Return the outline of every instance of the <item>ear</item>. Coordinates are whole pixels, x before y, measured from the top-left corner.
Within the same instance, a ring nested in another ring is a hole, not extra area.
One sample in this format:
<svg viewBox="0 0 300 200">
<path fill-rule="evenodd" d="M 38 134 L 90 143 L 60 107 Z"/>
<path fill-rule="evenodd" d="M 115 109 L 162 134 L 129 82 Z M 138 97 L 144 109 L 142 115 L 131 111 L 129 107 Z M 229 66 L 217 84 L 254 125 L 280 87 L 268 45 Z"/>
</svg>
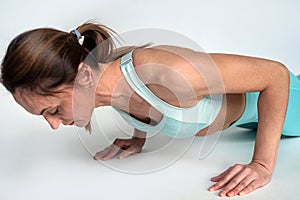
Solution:
<svg viewBox="0 0 300 200">
<path fill-rule="evenodd" d="M 86 64 L 82 62 L 81 62 L 78 67 L 78 72 L 76 80 L 76 84 L 80 86 L 89 86 L 93 85 L 94 78 L 94 74 L 92 69 L 91 68 L 91 67 Z"/>
</svg>

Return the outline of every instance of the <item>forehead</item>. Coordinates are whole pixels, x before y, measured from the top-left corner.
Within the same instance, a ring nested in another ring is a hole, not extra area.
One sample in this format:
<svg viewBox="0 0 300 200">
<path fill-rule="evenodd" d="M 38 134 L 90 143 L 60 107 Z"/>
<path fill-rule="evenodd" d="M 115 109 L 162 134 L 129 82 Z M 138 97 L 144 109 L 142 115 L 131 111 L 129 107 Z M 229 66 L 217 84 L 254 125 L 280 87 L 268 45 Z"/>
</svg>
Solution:
<svg viewBox="0 0 300 200">
<path fill-rule="evenodd" d="M 42 110 L 49 107 L 53 106 L 56 103 L 57 99 L 55 96 L 41 95 L 35 93 L 31 91 L 24 89 L 16 89 L 15 94 L 14 92 L 13 96 L 17 103 L 21 105 L 24 109 L 33 114 L 39 115 Z"/>
</svg>

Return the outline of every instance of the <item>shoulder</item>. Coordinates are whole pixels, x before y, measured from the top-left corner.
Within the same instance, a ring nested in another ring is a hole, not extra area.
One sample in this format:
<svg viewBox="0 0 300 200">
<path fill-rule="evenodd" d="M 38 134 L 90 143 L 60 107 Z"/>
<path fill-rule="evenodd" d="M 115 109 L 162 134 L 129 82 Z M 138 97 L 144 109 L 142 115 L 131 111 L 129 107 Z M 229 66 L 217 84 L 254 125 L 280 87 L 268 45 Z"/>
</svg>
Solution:
<svg viewBox="0 0 300 200">
<path fill-rule="evenodd" d="M 205 96 L 209 93 L 241 93 L 255 91 L 262 91 L 273 82 L 277 80 L 278 76 L 284 74 L 289 75 L 288 69 L 281 63 L 277 61 L 252 56 L 217 53 L 206 53 L 192 50 L 192 49 L 173 46 L 168 46 L 167 45 L 154 47 L 152 51 L 157 51 L 156 56 L 153 58 L 160 62 L 165 63 L 170 66 L 190 82 L 198 95 Z M 165 74 L 165 76 L 170 76 L 169 74 Z"/>
<path fill-rule="evenodd" d="M 176 64 L 179 62 L 184 62 L 191 61 L 191 59 L 197 55 L 197 56 L 202 55 L 204 56 L 206 54 L 198 52 L 188 48 L 176 46 L 166 45 L 157 45 L 159 46 L 148 47 L 150 48 L 139 49 L 135 50 L 134 55 L 137 59 L 137 64 L 141 64 L 140 63 L 139 61 L 144 62 L 153 62 L 171 64 Z"/>
<path fill-rule="evenodd" d="M 209 62 L 204 60 L 209 58 L 209 56 L 195 51 L 191 49 L 181 47 L 164 45 L 152 47 L 151 48 L 139 49 L 134 52 L 133 57 L 134 65 L 137 71 L 147 71 L 147 76 L 152 78 L 150 80 L 162 81 L 167 79 L 170 80 L 181 78 L 183 78 L 186 80 L 190 80 L 194 77 L 196 79 L 199 74 L 199 63 L 206 63 L 205 68 L 210 67 L 206 64 Z"/>
<path fill-rule="evenodd" d="M 195 91 L 205 84 L 201 82 L 201 74 L 197 70 L 191 59 L 195 57 L 195 50 L 179 47 L 162 45 L 164 46 L 157 46 L 149 48 L 135 50 L 133 54 L 133 63 L 136 71 L 139 77 L 152 91 L 155 94 L 162 99 L 172 101 L 177 98 L 182 99 L 185 103 L 190 105 L 200 98 L 202 97 Z"/>
<path fill-rule="evenodd" d="M 144 49 L 137 50 L 133 56 L 135 68 L 139 68 L 140 65 L 144 69 L 148 71 L 148 77 L 160 84 L 165 84 L 181 94 L 186 94 L 185 91 L 188 91 L 188 93 L 195 93 L 199 98 L 206 95 L 200 95 L 199 91 L 206 91 L 207 83 L 215 84 L 219 85 L 220 83 L 216 81 L 215 82 L 216 78 L 207 78 L 210 77 L 214 77 L 210 74 L 217 74 L 215 69 L 214 63 L 210 57 L 209 54 L 188 48 L 175 46 L 165 45 L 162 45 Z M 213 82 L 208 80 L 206 79 L 213 79 Z"/>
</svg>

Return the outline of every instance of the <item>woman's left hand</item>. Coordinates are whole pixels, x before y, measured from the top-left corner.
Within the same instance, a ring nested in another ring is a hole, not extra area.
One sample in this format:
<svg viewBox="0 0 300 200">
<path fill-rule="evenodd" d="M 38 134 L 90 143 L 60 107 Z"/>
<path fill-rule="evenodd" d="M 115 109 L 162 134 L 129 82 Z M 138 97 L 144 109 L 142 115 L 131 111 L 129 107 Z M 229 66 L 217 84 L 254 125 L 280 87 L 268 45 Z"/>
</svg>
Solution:
<svg viewBox="0 0 300 200">
<path fill-rule="evenodd" d="M 219 194 L 222 198 L 226 196 L 231 197 L 238 195 L 245 195 L 252 192 L 252 191 L 269 183 L 270 182 L 272 173 L 264 166 L 257 162 L 252 162 L 247 165 L 237 164 L 229 168 L 218 176 L 211 178 L 211 181 L 218 183 L 209 188 L 209 191 L 214 191 L 222 189 Z"/>
</svg>

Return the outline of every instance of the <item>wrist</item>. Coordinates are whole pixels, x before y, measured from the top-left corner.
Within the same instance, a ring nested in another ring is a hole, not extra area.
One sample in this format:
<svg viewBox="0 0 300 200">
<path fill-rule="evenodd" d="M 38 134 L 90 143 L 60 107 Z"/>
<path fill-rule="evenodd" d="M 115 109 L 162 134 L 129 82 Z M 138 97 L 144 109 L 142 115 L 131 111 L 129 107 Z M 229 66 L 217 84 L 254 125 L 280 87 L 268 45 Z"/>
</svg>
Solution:
<svg viewBox="0 0 300 200">
<path fill-rule="evenodd" d="M 146 138 L 142 138 L 134 136 L 133 135 L 132 139 L 137 141 L 138 144 L 142 146 L 145 144 Z"/>
<path fill-rule="evenodd" d="M 274 166 L 274 165 L 272 166 L 268 165 L 263 162 L 259 160 L 253 159 L 249 165 L 256 166 L 257 166 L 261 168 L 267 173 L 271 176 L 273 172 Z"/>
</svg>

